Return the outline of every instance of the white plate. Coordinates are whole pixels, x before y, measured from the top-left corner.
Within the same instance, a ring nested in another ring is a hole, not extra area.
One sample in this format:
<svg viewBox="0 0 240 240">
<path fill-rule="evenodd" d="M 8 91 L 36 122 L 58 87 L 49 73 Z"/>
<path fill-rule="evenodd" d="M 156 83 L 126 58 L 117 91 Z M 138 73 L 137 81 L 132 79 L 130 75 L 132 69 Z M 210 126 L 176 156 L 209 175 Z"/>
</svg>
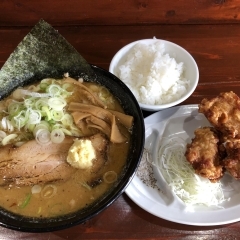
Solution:
<svg viewBox="0 0 240 240">
<path fill-rule="evenodd" d="M 136 204 L 148 212 L 158 217 L 174 222 L 183 224 L 200 226 L 221 225 L 235 222 L 240 220 L 240 182 L 235 180 L 226 173 L 221 180 L 226 198 L 230 198 L 230 200 L 223 203 L 220 208 L 208 207 L 203 206 L 194 208 L 193 212 L 188 211 L 184 204 L 177 199 L 170 189 L 166 186 L 160 185 L 161 190 L 160 192 L 156 186 L 161 184 L 158 181 L 153 188 L 142 181 L 142 179 L 139 174 L 140 170 L 137 173 L 128 187 L 125 192 Z M 185 139 L 187 143 L 190 142 L 194 135 L 194 130 L 199 127 L 204 126 L 209 126 L 209 123 L 203 114 L 198 113 L 198 105 L 184 105 L 186 106 L 175 107 L 155 113 L 146 118 L 145 119 L 145 147 L 153 157 L 156 155 L 156 149 L 158 149 L 161 138 L 171 136 L 178 136 Z M 153 174 L 152 170 L 147 168 L 147 176 Z"/>
</svg>

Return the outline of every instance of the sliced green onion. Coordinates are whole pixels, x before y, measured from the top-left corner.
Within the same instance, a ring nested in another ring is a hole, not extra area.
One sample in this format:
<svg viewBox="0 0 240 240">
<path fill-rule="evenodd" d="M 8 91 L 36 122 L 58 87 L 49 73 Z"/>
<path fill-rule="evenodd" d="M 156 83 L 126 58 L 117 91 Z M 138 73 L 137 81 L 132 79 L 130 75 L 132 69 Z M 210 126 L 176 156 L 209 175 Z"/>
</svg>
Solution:
<svg viewBox="0 0 240 240">
<path fill-rule="evenodd" d="M 8 112 L 10 116 L 14 116 L 18 114 L 23 108 L 24 107 L 22 102 L 16 102 L 15 101 L 11 102 L 8 106 Z"/>
<path fill-rule="evenodd" d="M 37 126 L 42 126 L 44 129 L 44 127 L 49 130 L 50 130 L 51 127 L 48 121 L 46 121 L 42 120 Z"/>
<path fill-rule="evenodd" d="M 64 125 L 63 125 L 59 123 L 56 124 L 52 126 L 52 131 L 57 129 L 61 129 L 65 135 L 72 136 L 72 135 L 71 131 L 65 128 Z"/>
<path fill-rule="evenodd" d="M 72 126 L 70 130 L 72 134 L 72 136 L 79 137 L 84 135 L 82 133 L 81 130 L 74 126 Z"/>
<path fill-rule="evenodd" d="M 33 132 L 36 125 L 37 124 L 32 124 L 26 123 L 24 127 L 24 130 L 27 131 Z"/>
<path fill-rule="evenodd" d="M 51 116 L 54 121 L 61 121 L 64 115 L 63 111 L 61 110 L 52 110 L 51 112 Z"/>
<path fill-rule="evenodd" d="M 111 95 L 108 89 L 107 89 L 103 87 L 99 93 L 99 97 L 103 100 L 104 100 L 108 99 Z"/>
<path fill-rule="evenodd" d="M 52 120 L 52 118 L 50 110 L 47 106 L 43 106 L 41 110 L 42 112 L 43 117 L 45 117 L 45 120 L 48 121 Z"/>
<path fill-rule="evenodd" d="M 49 133 L 51 128 L 51 127 L 49 123 L 46 121 L 41 121 L 39 124 L 35 125 L 35 126 L 32 132 L 33 132 L 33 135 L 36 136 L 37 131 L 41 129 L 44 129 L 48 131 Z"/>
<path fill-rule="evenodd" d="M 20 130 L 20 128 L 21 128 L 27 123 L 28 119 L 28 115 L 25 110 L 23 110 L 19 112 L 18 115 L 14 116 L 12 120 L 13 125 Z"/>
<path fill-rule="evenodd" d="M 34 194 L 40 193 L 42 189 L 43 188 L 39 185 L 33 185 L 31 189 L 31 193 Z"/>
<path fill-rule="evenodd" d="M 45 83 L 49 85 L 55 83 L 56 81 L 56 79 L 52 78 L 46 78 L 40 81 L 42 82 L 39 84 Z"/>
<path fill-rule="evenodd" d="M 43 208 L 39 207 L 38 210 L 37 214 L 40 214 L 42 209 Z"/>
<path fill-rule="evenodd" d="M 66 115 L 65 113 L 61 120 L 62 124 L 66 127 L 72 126 L 73 124 L 73 118 L 70 114 L 66 113 Z"/>
<path fill-rule="evenodd" d="M 0 141 L 2 141 L 7 135 L 4 131 L 0 130 Z"/>
<path fill-rule="evenodd" d="M 69 130 L 64 128 L 60 129 L 62 130 L 64 134 L 68 136 L 72 136 L 72 132 Z"/>
<path fill-rule="evenodd" d="M 38 110 L 28 109 L 26 114 L 28 117 L 28 123 L 31 124 L 36 124 L 40 123 L 41 119 L 41 112 Z"/>
<path fill-rule="evenodd" d="M 89 185 L 84 181 L 79 183 L 81 184 L 81 185 L 87 189 L 90 190 L 92 189 L 90 185 Z"/>
<path fill-rule="evenodd" d="M 48 98 L 41 98 L 36 101 L 35 102 L 35 108 L 39 110 L 40 110 L 44 107 L 47 107 L 48 105 Z"/>
<path fill-rule="evenodd" d="M 51 120 L 47 121 L 50 125 L 52 127 L 57 124 L 52 118 Z"/>
<path fill-rule="evenodd" d="M 2 144 L 3 146 L 7 145 L 9 142 L 10 144 L 10 141 L 14 139 L 19 135 L 15 134 L 11 134 L 9 135 L 4 138 L 3 137 Z"/>
<path fill-rule="evenodd" d="M 63 89 L 58 85 L 56 84 L 52 84 L 48 86 L 46 90 L 46 92 L 47 92 L 52 96 L 60 96 Z"/>
<path fill-rule="evenodd" d="M 28 132 L 20 132 L 18 135 L 18 139 L 16 140 L 23 141 L 27 141 L 31 139 L 32 139 L 32 134 Z"/>
<path fill-rule="evenodd" d="M 35 102 L 36 101 L 34 97 L 29 97 L 31 98 L 26 98 L 24 101 L 24 103 L 25 107 L 32 108 L 34 106 Z"/>
<path fill-rule="evenodd" d="M 114 171 L 110 171 L 106 172 L 103 176 L 103 178 L 104 182 L 105 182 L 109 184 L 115 182 L 117 179 L 117 173 Z"/>
<path fill-rule="evenodd" d="M 51 137 L 50 132 L 46 129 L 38 129 L 40 130 L 36 131 L 35 135 L 35 139 L 38 143 L 42 145 L 46 145 L 50 143 L 51 141 Z"/>
<path fill-rule="evenodd" d="M 3 117 L 1 121 L 1 123 L 2 129 L 7 131 L 12 132 L 14 130 L 14 126 L 13 125 L 9 120 L 7 117 Z"/>
<path fill-rule="evenodd" d="M 65 98 L 73 93 L 66 91 L 67 90 L 62 87 L 56 84 L 52 84 L 48 86 L 46 90 L 46 92 L 47 92 L 53 97 L 61 97 Z"/>
<path fill-rule="evenodd" d="M 43 82 L 41 82 L 40 85 L 39 85 L 41 90 L 45 91 L 49 85 L 49 83 Z"/>
<path fill-rule="evenodd" d="M 73 93 L 69 91 L 74 91 L 74 85 L 70 83 L 59 84 L 57 80 L 49 78 L 47 79 L 43 79 L 40 84 L 31 86 L 27 89 L 18 89 L 15 93 L 17 99 L 23 99 L 23 102 L 12 100 L 5 104 L 7 109 L 4 113 L 2 118 L 0 121 L 0 129 L 6 132 L 6 136 L 0 137 L 1 139 L 6 138 L 4 142 L 8 142 L 12 140 L 13 135 L 7 136 L 7 132 L 13 132 L 15 128 L 19 131 L 22 127 L 27 132 L 33 133 L 37 142 L 41 144 L 46 144 L 50 143 L 52 138 L 54 142 L 60 142 L 64 139 L 65 135 L 74 136 L 82 136 L 81 132 L 75 125 L 72 116 L 66 112 L 65 107 L 67 103 L 65 98 Z M 26 139 L 18 138 L 17 142 L 24 142 Z M 48 124 L 42 124 L 43 121 Z M 8 117 L 4 115 L 8 113 Z M 39 92 L 40 89 L 43 92 Z"/>
<path fill-rule="evenodd" d="M 20 206 L 19 204 L 19 208 L 23 209 L 24 208 L 29 204 L 31 197 L 32 196 L 30 192 L 29 195 L 28 193 L 25 199 L 21 204 Z"/>
<path fill-rule="evenodd" d="M 38 98 L 43 98 L 41 97 L 46 98 L 44 97 L 48 97 L 52 96 L 48 93 L 42 93 L 34 92 L 27 90 L 22 90 L 22 92 L 25 96 L 26 95 Z"/>
<path fill-rule="evenodd" d="M 67 103 L 66 103 L 65 99 L 64 99 L 60 97 L 52 97 L 54 98 L 50 98 L 48 101 L 48 104 L 52 109 L 60 111 L 61 110 L 65 107 Z"/>
<path fill-rule="evenodd" d="M 60 143 L 64 140 L 65 136 L 64 132 L 60 129 L 54 129 L 51 133 L 51 141 L 54 143 Z"/>
<path fill-rule="evenodd" d="M 54 125 L 51 125 L 51 128 L 52 130 L 57 129 L 61 129 L 65 127 L 60 123 L 55 123 L 54 121 Z"/>
<path fill-rule="evenodd" d="M 50 184 L 46 185 L 42 190 L 41 193 L 41 197 L 46 198 L 50 198 L 56 195 L 57 191 L 57 187 L 56 186 L 52 184 Z"/>
</svg>

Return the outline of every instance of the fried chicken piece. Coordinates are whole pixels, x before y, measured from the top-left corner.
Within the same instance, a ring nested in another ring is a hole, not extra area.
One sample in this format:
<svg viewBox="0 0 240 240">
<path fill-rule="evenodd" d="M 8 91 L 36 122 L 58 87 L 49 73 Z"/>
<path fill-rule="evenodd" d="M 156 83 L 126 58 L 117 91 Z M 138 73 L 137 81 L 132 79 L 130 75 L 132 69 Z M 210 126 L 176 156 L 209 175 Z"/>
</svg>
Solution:
<svg viewBox="0 0 240 240">
<path fill-rule="evenodd" d="M 225 138 L 230 138 L 228 137 L 236 138 L 234 137 L 240 138 L 240 98 L 233 92 L 232 91 L 228 92 L 220 93 L 220 95 L 214 98 L 209 100 L 205 98 L 201 102 L 199 106 L 199 112 L 204 114 L 205 116 L 214 127 L 219 131 L 221 131 Z"/>
<path fill-rule="evenodd" d="M 236 179 L 240 179 L 240 139 L 228 139 L 225 143 L 225 147 L 227 152 L 227 156 L 223 161 L 223 165 L 230 174 Z"/>
<path fill-rule="evenodd" d="M 211 182 L 215 182 L 219 180 L 223 175 L 224 170 L 222 164 L 221 166 L 221 161 L 225 153 L 225 148 L 221 145 L 217 131 L 211 127 L 202 127 L 204 128 L 199 128 L 194 131 L 195 136 L 190 144 L 187 144 L 187 148 L 185 154 L 187 161 L 190 162 L 194 169 L 196 174 L 209 179 Z"/>
</svg>

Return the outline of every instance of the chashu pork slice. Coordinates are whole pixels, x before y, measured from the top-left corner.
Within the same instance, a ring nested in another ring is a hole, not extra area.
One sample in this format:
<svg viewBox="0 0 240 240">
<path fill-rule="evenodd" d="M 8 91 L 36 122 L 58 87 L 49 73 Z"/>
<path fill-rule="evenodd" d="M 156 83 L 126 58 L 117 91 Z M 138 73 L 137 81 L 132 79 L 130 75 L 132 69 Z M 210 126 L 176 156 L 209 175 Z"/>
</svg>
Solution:
<svg viewBox="0 0 240 240">
<path fill-rule="evenodd" d="M 68 151 L 74 142 L 74 137 L 65 137 L 64 141 L 57 144 L 53 143 L 46 145 L 40 145 L 34 140 L 29 141 L 19 147 L 16 147 L 12 145 L 7 145 L 0 148 L 0 186 L 9 184 L 22 185 L 30 185 L 51 182 L 60 180 L 67 181 L 77 169 L 73 167 L 66 161 L 68 155 Z M 98 173 L 105 164 L 107 160 L 107 152 L 109 141 L 103 134 L 96 134 L 89 137 L 82 138 L 91 140 L 94 149 L 96 153 L 96 159 L 93 160 L 93 166 L 89 170 L 93 173 Z"/>
<path fill-rule="evenodd" d="M 70 166 L 66 161 L 67 154 L 70 147 L 73 143 L 74 138 L 70 137 L 66 137 L 62 143 L 56 144 L 52 143 L 47 145 L 42 145 L 38 144 L 35 140 L 31 140 L 18 147 L 12 145 L 8 145 L 1 147 L 0 152 L 0 185 L 4 185 L 13 183 L 17 185 L 29 185 L 48 182 L 60 180 L 67 180 L 76 169 Z"/>
</svg>

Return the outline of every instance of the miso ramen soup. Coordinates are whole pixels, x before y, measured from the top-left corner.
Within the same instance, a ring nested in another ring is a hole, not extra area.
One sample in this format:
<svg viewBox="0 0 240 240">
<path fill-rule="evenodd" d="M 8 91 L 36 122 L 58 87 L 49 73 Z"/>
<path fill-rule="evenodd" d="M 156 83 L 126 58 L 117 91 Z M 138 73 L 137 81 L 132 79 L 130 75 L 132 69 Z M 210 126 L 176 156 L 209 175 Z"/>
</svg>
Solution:
<svg viewBox="0 0 240 240">
<path fill-rule="evenodd" d="M 26 216 L 44 218 L 60 216 L 79 210 L 90 205 L 95 202 L 109 190 L 119 178 L 126 162 L 131 140 L 131 130 L 134 118 L 125 114 L 118 100 L 104 87 L 95 83 L 85 82 L 67 77 L 59 80 L 47 78 L 34 85 L 16 89 L 10 96 L 0 102 L 1 115 L 0 116 L 0 206 L 11 212 Z"/>
</svg>

